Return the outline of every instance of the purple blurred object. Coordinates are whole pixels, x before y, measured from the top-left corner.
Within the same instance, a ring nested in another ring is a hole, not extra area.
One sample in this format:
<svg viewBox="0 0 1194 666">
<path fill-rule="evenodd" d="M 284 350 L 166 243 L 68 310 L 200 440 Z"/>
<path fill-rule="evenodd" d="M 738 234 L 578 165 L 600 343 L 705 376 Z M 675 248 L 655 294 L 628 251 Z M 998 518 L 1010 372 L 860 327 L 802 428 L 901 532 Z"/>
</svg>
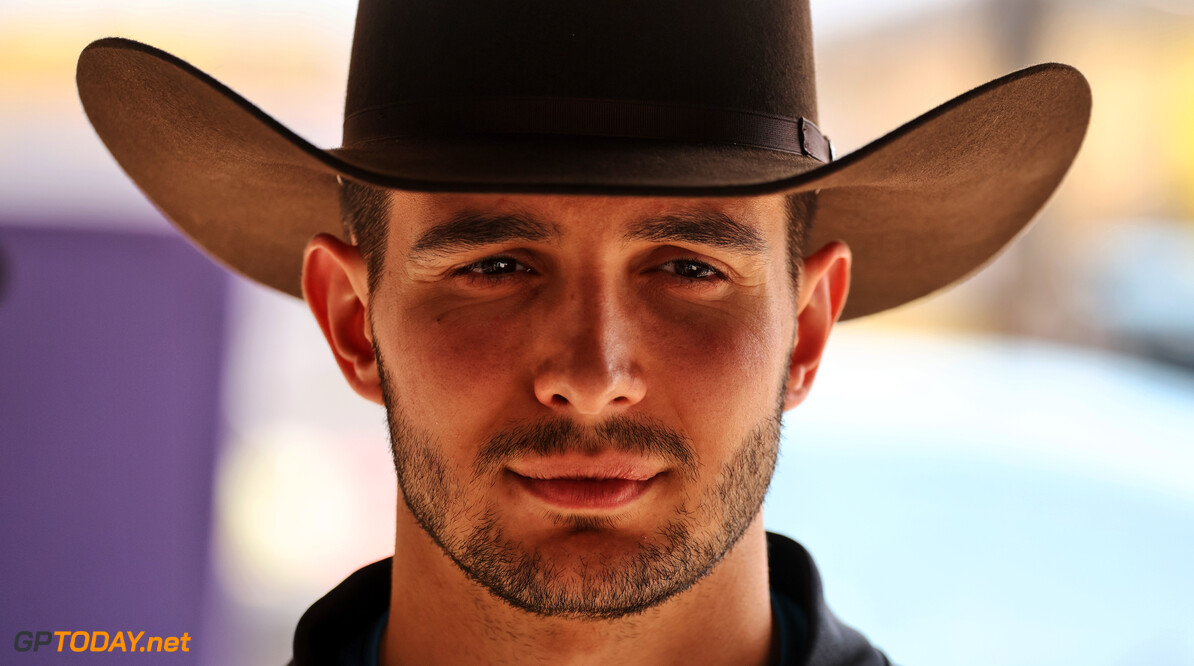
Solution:
<svg viewBox="0 0 1194 666">
<path fill-rule="evenodd" d="M 224 340 L 227 276 L 178 237 L 140 233 L 0 226 L 6 280 L 0 299 L 0 437 L 3 453 L 0 481 L 3 515 L 0 561 L 3 583 L 0 605 L 0 661 L 7 663 L 31 653 L 14 652 L 19 631 L 145 631 L 145 636 L 190 636 L 189 650 L 149 660 L 192 665 L 203 652 L 202 608 L 207 581 L 213 464 L 221 433 L 219 393 Z M 87 652 L 88 664 L 129 664 L 129 654 Z M 57 663 L 62 659 L 55 640 L 41 649 L 39 663 Z"/>
</svg>

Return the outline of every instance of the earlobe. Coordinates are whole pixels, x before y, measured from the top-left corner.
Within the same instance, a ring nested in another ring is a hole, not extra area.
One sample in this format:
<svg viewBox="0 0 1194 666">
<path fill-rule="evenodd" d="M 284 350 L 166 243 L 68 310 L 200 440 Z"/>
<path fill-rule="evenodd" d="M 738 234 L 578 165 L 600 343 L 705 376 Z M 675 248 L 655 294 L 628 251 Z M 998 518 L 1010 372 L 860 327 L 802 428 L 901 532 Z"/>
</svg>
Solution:
<svg viewBox="0 0 1194 666">
<path fill-rule="evenodd" d="M 308 242 L 303 256 L 302 287 L 304 298 L 318 323 L 346 380 L 359 395 L 378 404 L 384 404 L 374 350 L 369 314 L 369 296 L 367 270 L 357 248 L 327 234 L 318 234 Z"/>
<path fill-rule="evenodd" d="M 851 256 L 848 246 L 841 242 L 832 242 L 806 258 L 801 274 L 801 289 L 797 299 L 797 323 L 796 338 L 790 361 L 788 379 L 784 400 L 784 410 L 792 409 L 803 402 L 812 386 L 830 333 L 841 314 L 849 291 Z"/>
</svg>

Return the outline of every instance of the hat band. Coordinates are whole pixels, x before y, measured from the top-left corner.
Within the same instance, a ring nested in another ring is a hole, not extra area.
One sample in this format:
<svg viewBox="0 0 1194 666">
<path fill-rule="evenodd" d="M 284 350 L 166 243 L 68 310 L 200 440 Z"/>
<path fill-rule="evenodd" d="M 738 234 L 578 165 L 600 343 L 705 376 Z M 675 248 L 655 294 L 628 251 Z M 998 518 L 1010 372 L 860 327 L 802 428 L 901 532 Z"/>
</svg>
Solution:
<svg viewBox="0 0 1194 666">
<path fill-rule="evenodd" d="M 732 110 L 619 100 L 570 98 L 483 98 L 405 102 L 360 110 L 347 116 L 344 123 L 344 142 L 346 146 L 377 141 L 459 135 L 507 134 L 585 136 L 745 145 L 807 156 L 825 163 L 833 160 L 831 143 L 812 122 L 804 118 L 793 118 Z"/>
</svg>

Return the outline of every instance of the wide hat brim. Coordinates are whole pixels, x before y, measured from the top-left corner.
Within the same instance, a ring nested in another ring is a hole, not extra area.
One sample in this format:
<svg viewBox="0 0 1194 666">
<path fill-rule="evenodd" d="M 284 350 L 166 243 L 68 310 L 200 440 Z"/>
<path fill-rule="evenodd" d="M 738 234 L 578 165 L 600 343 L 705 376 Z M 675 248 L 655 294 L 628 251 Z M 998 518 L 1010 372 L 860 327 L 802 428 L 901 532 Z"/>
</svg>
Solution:
<svg viewBox="0 0 1194 666">
<path fill-rule="evenodd" d="M 747 146 L 599 137 L 545 136 L 468 136 L 393 140 L 331 150 L 317 148 L 211 77 L 170 54 L 131 40 L 111 38 L 91 43 L 80 56 L 76 77 L 83 106 L 96 131 L 123 169 L 158 208 L 194 242 L 237 273 L 299 298 L 302 251 L 313 234 L 342 235 L 337 177 L 408 191 L 716 197 L 819 191 L 817 217 L 808 246 L 810 253 L 836 239 L 849 244 L 854 256 L 851 291 L 842 319 L 874 314 L 921 297 L 964 278 L 990 260 L 1029 223 L 1057 187 L 1077 153 L 1089 122 L 1091 99 L 1088 83 L 1076 69 L 1060 64 L 1037 65 L 994 80 L 941 105 L 858 150 L 827 164 L 802 155 Z"/>
</svg>

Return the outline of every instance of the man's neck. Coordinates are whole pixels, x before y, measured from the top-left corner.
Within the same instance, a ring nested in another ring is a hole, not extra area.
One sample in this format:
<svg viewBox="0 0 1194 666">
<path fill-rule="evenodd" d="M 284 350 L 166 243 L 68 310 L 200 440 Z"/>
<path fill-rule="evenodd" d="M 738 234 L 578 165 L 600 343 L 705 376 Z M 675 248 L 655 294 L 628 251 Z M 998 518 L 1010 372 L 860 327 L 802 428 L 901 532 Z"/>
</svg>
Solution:
<svg viewBox="0 0 1194 666">
<path fill-rule="evenodd" d="M 391 609 L 382 642 L 381 665 L 392 666 L 415 664 L 624 664 L 699 663 L 704 664 L 763 665 L 771 662 L 773 651 L 773 632 L 768 579 L 766 535 L 759 515 L 738 543 L 710 574 L 688 590 L 642 613 L 618 620 L 582 620 L 545 618 L 512 607 L 466 577 L 400 506 L 392 576 Z"/>
</svg>

